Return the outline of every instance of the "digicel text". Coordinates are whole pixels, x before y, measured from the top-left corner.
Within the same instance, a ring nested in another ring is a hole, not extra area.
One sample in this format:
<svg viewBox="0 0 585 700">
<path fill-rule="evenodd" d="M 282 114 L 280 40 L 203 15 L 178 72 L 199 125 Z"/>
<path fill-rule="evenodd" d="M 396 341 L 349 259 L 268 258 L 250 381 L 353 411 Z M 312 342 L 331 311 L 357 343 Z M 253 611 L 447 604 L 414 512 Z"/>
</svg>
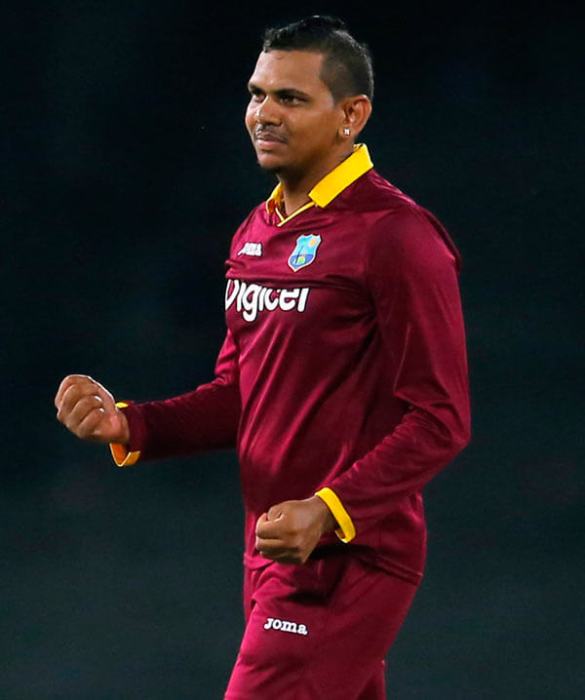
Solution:
<svg viewBox="0 0 585 700">
<path fill-rule="evenodd" d="M 295 309 L 300 313 L 305 310 L 310 289 L 309 287 L 285 289 L 277 289 L 254 284 L 248 284 L 236 279 L 228 279 L 225 296 L 225 307 L 227 311 L 235 301 L 236 309 L 246 321 L 252 322 L 256 319 L 260 311 L 273 311 L 278 308 L 285 312 Z"/>
</svg>

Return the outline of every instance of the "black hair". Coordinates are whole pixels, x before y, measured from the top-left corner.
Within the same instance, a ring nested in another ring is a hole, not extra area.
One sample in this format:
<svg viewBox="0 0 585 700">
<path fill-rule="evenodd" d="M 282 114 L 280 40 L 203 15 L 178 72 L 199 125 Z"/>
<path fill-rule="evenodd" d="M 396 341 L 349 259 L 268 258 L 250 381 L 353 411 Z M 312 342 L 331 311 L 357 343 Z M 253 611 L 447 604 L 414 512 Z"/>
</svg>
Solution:
<svg viewBox="0 0 585 700">
<path fill-rule="evenodd" d="M 313 15 L 282 27 L 270 28 L 264 32 L 262 50 L 266 52 L 273 50 L 303 50 L 322 53 L 324 58 L 320 77 L 330 90 L 336 102 L 345 97 L 361 94 L 366 94 L 371 101 L 374 91 L 373 64 L 371 54 L 366 44 L 358 42 L 349 32 L 344 22 L 336 17 Z"/>
</svg>

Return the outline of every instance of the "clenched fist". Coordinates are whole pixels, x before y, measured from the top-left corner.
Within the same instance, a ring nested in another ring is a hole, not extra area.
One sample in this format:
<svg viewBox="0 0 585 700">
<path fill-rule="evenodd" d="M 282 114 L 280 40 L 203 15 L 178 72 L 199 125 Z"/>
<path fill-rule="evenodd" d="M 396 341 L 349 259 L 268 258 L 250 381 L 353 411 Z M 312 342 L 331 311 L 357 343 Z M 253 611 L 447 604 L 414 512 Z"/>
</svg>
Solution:
<svg viewBox="0 0 585 700">
<path fill-rule="evenodd" d="M 295 564 L 303 564 L 317 545 L 322 535 L 335 529 L 338 525 L 326 504 L 317 495 L 307 499 L 286 501 L 273 506 L 257 520 L 256 529 L 256 548 L 263 556 L 282 563 Z"/>
<path fill-rule="evenodd" d="M 113 396 L 100 384 L 90 377 L 85 375 L 69 375 L 62 380 L 54 400 L 57 411 L 57 419 L 74 434 L 81 439 L 105 443 L 114 443 L 127 444 L 129 440 L 129 430 L 127 420 L 122 411 L 116 408 Z"/>
</svg>

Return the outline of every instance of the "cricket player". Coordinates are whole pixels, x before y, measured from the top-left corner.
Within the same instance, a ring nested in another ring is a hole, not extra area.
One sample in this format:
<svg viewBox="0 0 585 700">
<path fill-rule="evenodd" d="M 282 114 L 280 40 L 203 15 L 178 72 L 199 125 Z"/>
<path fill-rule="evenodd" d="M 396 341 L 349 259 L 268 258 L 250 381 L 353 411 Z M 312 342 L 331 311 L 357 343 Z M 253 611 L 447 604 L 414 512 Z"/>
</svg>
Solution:
<svg viewBox="0 0 585 700">
<path fill-rule="evenodd" d="M 116 402 L 108 390 L 87 375 L 69 375 L 62 381 L 55 398 L 59 421 L 80 438 L 109 444 L 116 464 L 123 468 L 152 459 L 233 446 L 238 451 L 245 512 L 244 589 L 245 632 L 225 695 L 226 700 L 379 700 L 385 697 L 385 659 L 416 593 L 424 569 L 426 532 L 421 491 L 470 441 L 470 416 L 465 332 L 458 283 L 461 258 L 450 236 L 435 216 L 376 172 L 366 144 L 357 141 L 372 112 L 373 74 L 369 49 L 354 39 L 339 19 L 314 16 L 265 33 L 262 49 L 248 84 L 250 97 L 244 121 L 261 168 L 277 176 L 275 190 L 248 215 L 234 235 L 226 265 L 225 309 L 227 330 L 212 381 L 173 398 L 142 403 Z"/>
</svg>

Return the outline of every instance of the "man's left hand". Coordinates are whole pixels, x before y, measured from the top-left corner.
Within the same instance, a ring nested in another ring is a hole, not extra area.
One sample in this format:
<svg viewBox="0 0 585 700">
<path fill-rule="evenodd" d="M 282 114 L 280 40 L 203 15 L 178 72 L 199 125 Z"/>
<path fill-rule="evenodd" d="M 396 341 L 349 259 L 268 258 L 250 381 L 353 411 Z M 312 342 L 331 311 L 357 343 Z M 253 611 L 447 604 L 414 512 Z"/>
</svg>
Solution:
<svg viewBox="0 0 585 700">
<path fill-rule="evenodd" d="M 317 495 L 307 499 L 286 501 L 273 506 L 257 520 L 255 548 L 265 557 L 283 563 L 304 564 L 324 533 L 335 530 L 338 525 L 327 505 Z"/>
</svg>

